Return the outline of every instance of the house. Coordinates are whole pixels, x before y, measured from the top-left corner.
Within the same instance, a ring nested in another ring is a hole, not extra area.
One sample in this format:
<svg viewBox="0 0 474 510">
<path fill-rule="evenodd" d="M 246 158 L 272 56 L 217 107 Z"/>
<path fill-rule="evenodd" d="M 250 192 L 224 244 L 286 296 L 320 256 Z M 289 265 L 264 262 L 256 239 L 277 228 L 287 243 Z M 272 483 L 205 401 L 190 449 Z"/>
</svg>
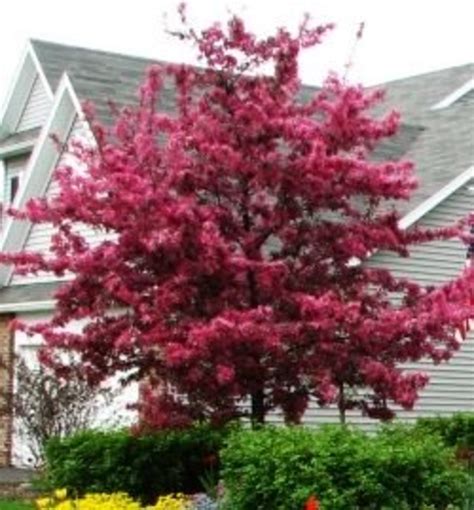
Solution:
<svg viewBox="0 0 474 510">
<path fill-rule="evenodd" d="M 81 101 L 94 101 L 99 118 L 106 123 L 112 122 L 107 100 L 111 99 L 118 105 L 131 104 L 145 70 L 151 62 L 145 59 L 33 40 L 27 46 L 0 117 L 0 195 L 4 206 L 11 204 L 21 208 L 29 198 L 54 193 L 53 170 L 62 159 L 49 135 L 53 133 L 64 142 L 73 137 L 92 137 L 81 109 Z M 396 159 L 403 156 L 413 159 L 417 164 L 420 187 L 403 212 L 402 225 L 407 228 L 415 224 L 434 227 L 450 224 L 474 211 L 474 63 L 388 83 L 388 102 L 401 110 L 404 122 L 399 134 L 379 149 L 377 157 Z M 61 283 L 47 275 L 25 276 L 13 274 L 10 267 L 3 265 L 0 269 L 0 354 L 7 364 L 0 369 L 0 386 L 13 386 L 13 354 L 17 353 L 32 358 L 41 339 L 9 332 L 8 323 L 14 316 L 31 323 L 49 315 L 54 306 L 53 293 Z M 474 410 L 474 337 L 472 333 L 449 364 L 437 366 L 419 364 L 433 377 L 414 411 L 400 413 L 405 420 L 420 416 Z M 458 240 L 431 243 L 415 248 L 411 258 L 403 259 L 384 253 L 374 254 L 373 264 L 388 265 L 397 275 L 407 275 L 423 283 L 438 284 L 458 275 L 465 263 L 466 249 Z M 2 215 L 1 251 L 46 250 L 53 230 L 46 225 L 33 225 Z M 15 433 L 13 417 L 5 417 L 0 423 L 0 464 L 22 464 L 26 455 Z M 313 423 L 336 420 L 336 410 L 315 408 L 308 410 L 306 421 Z M 126 400 L 136 398 L 136 388 L 131 388 L 116 405 L 123 406 Z M 92 230 L 86 233 L 100 242 L 100 235 Z M 364 422 L 363 418 L 352 416 L 354 422 Z"/>
</svg>

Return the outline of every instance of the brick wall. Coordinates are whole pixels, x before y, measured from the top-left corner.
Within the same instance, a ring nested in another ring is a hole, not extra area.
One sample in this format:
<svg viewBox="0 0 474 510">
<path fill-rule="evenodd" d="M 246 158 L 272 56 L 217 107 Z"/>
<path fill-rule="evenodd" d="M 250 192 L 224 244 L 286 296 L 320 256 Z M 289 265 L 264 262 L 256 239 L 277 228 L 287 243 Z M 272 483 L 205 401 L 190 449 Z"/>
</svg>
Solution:
<svg viewBox="0 0 474 510">
<path fill-rule="evenodd" d="M 0 316 L 0 358 L 1 362 L 0 367 L 0 392 L 11 392 L 13 383 L 13 358 L 14 354 L 13 335 L 8 326 L 13 317 L 12 315 L 4 314 Z M 0 466 L 9 465 L 11 456 L 12 416 L 2 416 L 0 413 Z M 0 406 L 5 404 L 0 401 Z"/>
</svg>

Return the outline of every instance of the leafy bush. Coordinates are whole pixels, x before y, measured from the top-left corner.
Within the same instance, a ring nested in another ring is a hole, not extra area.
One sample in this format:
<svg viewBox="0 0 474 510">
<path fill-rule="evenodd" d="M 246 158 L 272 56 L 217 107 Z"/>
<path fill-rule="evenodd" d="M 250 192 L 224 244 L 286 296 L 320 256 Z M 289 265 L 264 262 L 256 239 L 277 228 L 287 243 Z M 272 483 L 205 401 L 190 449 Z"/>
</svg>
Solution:
<svg viewBox="0 0 474 510">
<path fill-rule="evenodd" d="M 470 484 L 466 494 L 466 508 L 474 509 L 474 413 L 458 413 L 448 417 L 444 417 L 424 418 L 417 421 L 416 427 L 421 433 L 438 434 L 446 445 L 454 448 L 458 459 L 465 465 L 470 476 Z"/>
<path fill-rule="evenodd" d="M 323 509 L 333 510 L 362 509 L 405 509 L 416 510 L 431 504 L 434 509 L 444 509 L 450 504 L 460 504 L 466 487 L 466 473 L 456 464 L 452 450 L 446 447 L 437 436 L 400 426 L 383 429 L 377 436 L 369 436 L 360 431 L 338 426 L 315 431 L 304 428 L 266 428 L 256 431 L 242 431 L 231 436 L 222 454 L 224 484 L 226 488 L 226 508 L 234 510 L 249 510 L 270 508 L 276 510 L 300 509 L 311 494 L 315 494 L 321 502 Z"/>
<path fill-rule="evenodd" d="M 137 436 L 125 430 L 111 432 L 89 431 L 64 439 L 55 439 L 49 442 L 46 449 L 46 481 L 52 487 L 64 487 L 74 494 L 82 495 L 88 492 L 101 493 L 124 492 L 145 503 L 155 502 L 157 496 L 177 492 L 189 493 L 202 492 L 203 488 L 202 484 L 203 476 L 211 471 L 219 472 L 219 451 L 230 429 L 214 429 L 208 426 L 196 426 L 186 430 L 164 431 Z"/>
<path fill-rule="evenodd" d="M 455 447 L 461 451 L 470 451 L 474 453 L 474 413 L 458 413 L 448 417 L 421 418 L 417 421 L 416 428 L 427 433 L 435 433 L 439 434 L 445 443 L 449 446 Z"/>
</svg>

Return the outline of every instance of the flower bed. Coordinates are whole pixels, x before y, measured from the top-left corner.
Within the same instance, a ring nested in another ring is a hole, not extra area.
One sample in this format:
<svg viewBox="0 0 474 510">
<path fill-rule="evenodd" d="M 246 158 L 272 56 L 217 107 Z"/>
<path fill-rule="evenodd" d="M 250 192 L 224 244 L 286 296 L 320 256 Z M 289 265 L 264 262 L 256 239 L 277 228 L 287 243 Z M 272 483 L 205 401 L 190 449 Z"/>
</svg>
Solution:
<svg viewBox="0 0 474 510">
<path fill-rule="evenodd" d="M 66 490 L 57 490 L 51 496 L 40 498 L 36 500 L 36 506 L 38 510 L 214 510 L 218 508 L 206 495 L 186 496 L 182 494 L 173 494 L 159 497 L 157 501 L 154 505 L 143 506 L 125 493 L 117 493 L 111 494 L 97 493 L 87 494 L 83 497 L 79 498 L 68 498 Z"/>
</svg>

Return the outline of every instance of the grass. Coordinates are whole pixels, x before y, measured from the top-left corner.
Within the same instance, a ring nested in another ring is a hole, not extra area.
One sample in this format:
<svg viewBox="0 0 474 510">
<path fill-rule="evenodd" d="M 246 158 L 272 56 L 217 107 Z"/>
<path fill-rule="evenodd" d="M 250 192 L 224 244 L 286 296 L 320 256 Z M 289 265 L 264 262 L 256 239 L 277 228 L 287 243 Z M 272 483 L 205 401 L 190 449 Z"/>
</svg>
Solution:
<svg viewBox="0 0 474 510">
<path fill-rule="evenodd" d="M 16 500 L 0 500 L 0 510 L 31 510 L 34 508 L 32 504 Z"/>
</svg>

